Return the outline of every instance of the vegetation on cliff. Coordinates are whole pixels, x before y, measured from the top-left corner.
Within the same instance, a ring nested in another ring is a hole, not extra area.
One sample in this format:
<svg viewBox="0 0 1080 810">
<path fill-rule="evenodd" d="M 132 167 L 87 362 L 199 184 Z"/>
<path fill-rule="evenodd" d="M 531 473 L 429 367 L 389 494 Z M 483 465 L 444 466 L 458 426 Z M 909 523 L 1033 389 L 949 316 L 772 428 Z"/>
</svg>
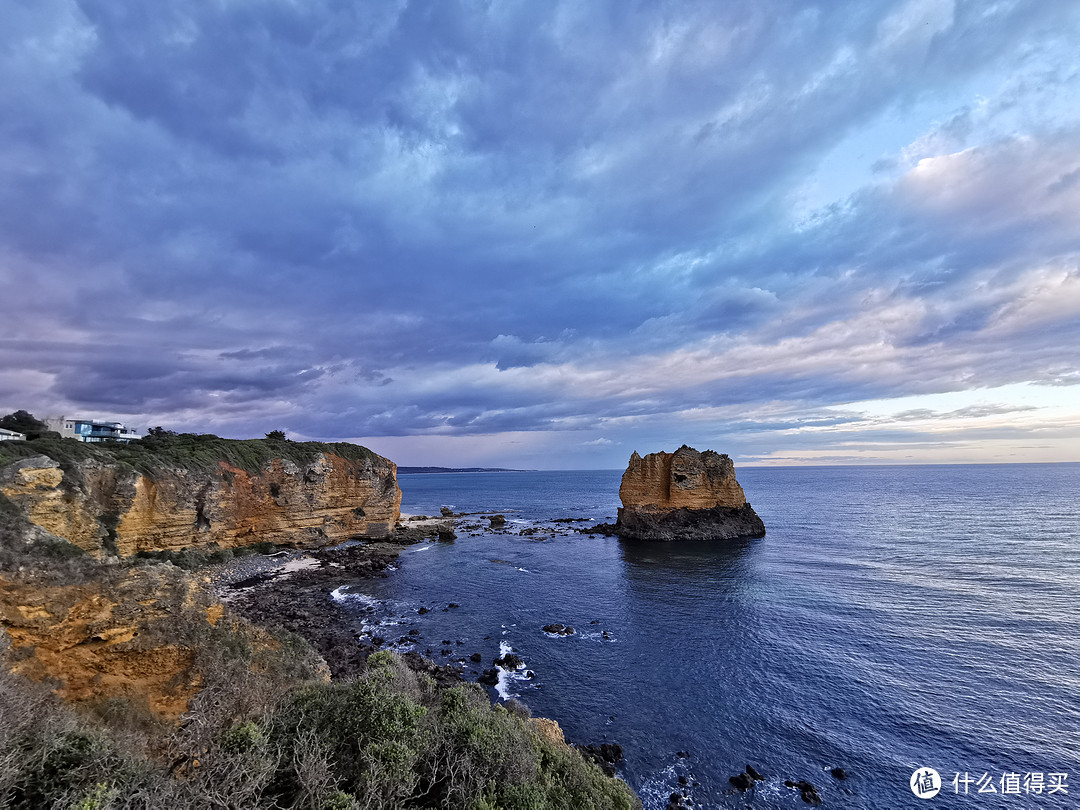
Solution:
<svg viewBox="0 0 1080 810">
<path fill-rule="evenodd" d="M 139 472 L 152 475 L 155 471 L 179 469 L 212 470 L 222 461 L 252 473 L 258 472 L 275 459 L 287 460 L 301 466 L 312 463 L 320 453 L 329 453 L 346 459 L 374 461 L 379 457 L 366 447 L 349 443 L 295 442 L 280 438 L 249 439 L 243 440 L 225 439 L 212 434 L 177 434 L 163 431 L 126 444 L 117 442 L 85 443 L 60 437 L 58 433 L 46 432 L 34 440 L 0 443 L 0 465 L 23 458 L 44 455 L 57 461 L 65 471 L 77 462 L 89 460 L 129 467 Z"/>
<path fill-rule="evenodd" d="M 608 776 L 561 740 L 553 739 L 520 708 L 492 707 L 483 689 L 471 683 L 443 689 L 389 653 L 375 653 L 361 676 L 330 683 L 303 678 L 305 655 L 298 646 L 281 651 L 275 668 L 256 667 L 250 645 L 217 638 L 202 645 L 208 681 L 178 727 L 161 722 L 136 702 L 113 698 L 75 708 L 60 701 L 44 687 L 0 669 L 0 806 L 16 809 L 47 808 L 306 808 L 313 810 L 376 808 L 626 808 L 640 808 L 640 803 L 625 784 Z"/>
</svg>

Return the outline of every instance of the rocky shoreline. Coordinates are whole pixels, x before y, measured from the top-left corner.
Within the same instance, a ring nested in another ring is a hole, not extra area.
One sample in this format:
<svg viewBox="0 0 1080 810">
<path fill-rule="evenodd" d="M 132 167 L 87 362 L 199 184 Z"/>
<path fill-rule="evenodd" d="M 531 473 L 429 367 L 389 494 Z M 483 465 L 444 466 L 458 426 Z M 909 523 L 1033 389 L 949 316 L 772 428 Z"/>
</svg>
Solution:
<svg viewBox="0 0 1080 810">
<path fill-rule="evenodd" d="M 425 640 L 420 617 L 433 610 L 454 611 L 456 603 L 419 608 L 414 616 L 397 616 L 402 626 L 392 634 L 364 625 L 365 607 L 348 607 L 330 596 L 341 587 L 360 585 L 366 580 L 390 577 L 404 548 L 420 543 L 453 542 L 449 535 L 464 540 L 477 535 L 510 535 L 542 542 L 551 537 L 578 534 L 616 534 L 613 524 L 578 518 L 552 518 L 542 521 L 521 521 L 508 512 L 457 513 L 445 508 L 439 516 L 403 515 L 397 529 L 385 540 L 350 541 L 335 547 L 313 550 L 286 550 L 267 556 L 239 558 L 208 572 L 218 596 L 247 619 L 264 626 L 282 627 L 305 638 L 325 659 L 335 680 L 364 672 L 366 657 L 384 647 L 415 646 L 414 650 L 398 653 L 414 671 L 428 674 L 444 686 L 471 680 L 488 687 L 495 687 L 501 670 L 514 671 L 519 663 L 512 650 L 489 662 L 453 638 Z M 581 744 L 574 746 L 611 776 L 623 765 L 623 749 L 607 741 L 594 745 Z M 764 778 L 751 768 L 731 779 L 730 795 L 752 792 Z M 821 803 L 815 786 L 805 780 L 780 780 L 808 805 Z M 669 808 L 693 807 L 693 776 L 679 780 L 680 792 L 672 793 Z M 574 634 L 574 628 L 553 622 L 537 629 L 556 636 Z M 832 770 L 837 780 L 847 777 L 839 767 Z"/>
</svg>

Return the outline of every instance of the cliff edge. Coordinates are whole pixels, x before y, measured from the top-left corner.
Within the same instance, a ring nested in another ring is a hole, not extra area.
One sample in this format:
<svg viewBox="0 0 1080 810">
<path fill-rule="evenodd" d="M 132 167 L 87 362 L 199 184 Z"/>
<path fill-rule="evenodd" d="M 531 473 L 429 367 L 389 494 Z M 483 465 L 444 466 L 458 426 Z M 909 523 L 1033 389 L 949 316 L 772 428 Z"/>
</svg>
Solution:
<svg viewBox="0 0 1080 810">
<path fill-rule="evenodd" d="M 659 452 L 641 456 L 635 451 L 622 478 L 620 496 L 623 506 L 619 509 L 615 532 L 623 538 L 668 541 L 682 539 L 729 539 L 765 536 L 764 524 L 748 502 L 735 476 L 734 464 L 727 455 L 708 450 L 701 452 L 684 445 L 673 453 Z"/>
<path fill-rule="evenodd" d="M 87 445 L 61 439 L 20 442 L 22 457 L 0 465 L 0 492 L 31 526 L 32 538 L 60 537 L 98 559 L 110 556 L 128 557 L 140 552 L 212 547 L 232 548 L 263 543 L 315 546 L 337 543 L 355 537 L 386 537 L 399 519 L 401 497 L 394 462 L 356 445 L 226 440 L 211 436 L 178 436 L 124 446 Z"/>
</svg>

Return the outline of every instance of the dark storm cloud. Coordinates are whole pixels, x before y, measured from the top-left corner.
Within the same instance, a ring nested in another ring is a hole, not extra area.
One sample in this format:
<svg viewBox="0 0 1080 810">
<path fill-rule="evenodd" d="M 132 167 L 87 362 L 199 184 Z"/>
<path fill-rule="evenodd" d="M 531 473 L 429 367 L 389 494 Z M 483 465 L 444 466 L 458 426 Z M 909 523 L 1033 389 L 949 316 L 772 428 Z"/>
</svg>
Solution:
<svg viewBox="0 0 1080 810">
<path fill-rule="evenodd" d="M 1075 310 L 1053 308 L 1076 287 L 1079 133 L 1074 120 L 1037 122 L 1021 134 L 994 135 L 972 105 L 950 112 L 927 138 L 956 147 L 919 156 L 889 155 L 861 191 L 797 220 L 790 201 L 828 150 L 875 121 L 984 81 L 993 64 L 1020 65 L 1018 84 L 996 99 L 1002 109 L 1023 104 L 1020 80 L 1039 81 L 1044 96 L 1073 81 L 1069 71 L 1045 69 L 1077 29 L 1076 12 L 1050 3 L 894 2 L 627 5 L 623 3 L 355 3 L 338 0 L 212 4 L 44 0 L 11 8 L 0 36 L 0 275 L 12 303 L 8 329 L 0 391 L 11 407 L 94 408 L 256 434 L 268 420 L 319 437 L 603 428 L 613 419 L 652 417 L 721 403 L 829 403 L 1026 379 L 1071 380 L 1076 361 L 1065 348 L 1080 337 Z M 1053 341 L 1037 329 L 1048 319 L 1056 325 Z"/>
</svg>

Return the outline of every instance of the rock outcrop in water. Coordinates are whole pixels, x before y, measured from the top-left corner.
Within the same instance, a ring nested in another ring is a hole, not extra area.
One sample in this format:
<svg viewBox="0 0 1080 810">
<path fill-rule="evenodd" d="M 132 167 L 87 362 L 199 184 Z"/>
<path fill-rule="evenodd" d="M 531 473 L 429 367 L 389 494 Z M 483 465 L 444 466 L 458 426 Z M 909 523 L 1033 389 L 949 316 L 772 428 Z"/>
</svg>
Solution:
<svg viewBox="0 0 1080 810">
<path fill-rule="evenodd" d="M 693 539 L 728 539 L 765 536 L 764 524 L 748 502 L 735 476 L 733 461 L 727 456 L 710 450 L 701 452 L 684 445 L 673 453 L 661 452 L 640 456 L 636 451 L 631 457 L 620 488 L 621 506 L 614 531 L 621 537 L 632 539 L 662 540 Z"/>
<path fill-rule="evenodd" d="M 307 459 L 271 458 L 244 468 L 223 458 L 184 465 L 172 459 L 136 459 L 144 468 L 137 468 L 124 459 L 97 455 L 56 460 L 44 454 L 23 458 L 0 468 L 0 492 L 31 523 L 33 532 L 65 539 L 96 558 L 133 555 L 141 551 L 166 551 L 206 547 L 233 548 L 266 542 L 295 545 L 328 545 L 354 537 L 384 537 L 392 531 L 399 517 L 401 494 L 396 478 L 396 466 L 390 461 L 360 447 L 352 458 L 330 452 L 312 452 Z"/>
</svg>

